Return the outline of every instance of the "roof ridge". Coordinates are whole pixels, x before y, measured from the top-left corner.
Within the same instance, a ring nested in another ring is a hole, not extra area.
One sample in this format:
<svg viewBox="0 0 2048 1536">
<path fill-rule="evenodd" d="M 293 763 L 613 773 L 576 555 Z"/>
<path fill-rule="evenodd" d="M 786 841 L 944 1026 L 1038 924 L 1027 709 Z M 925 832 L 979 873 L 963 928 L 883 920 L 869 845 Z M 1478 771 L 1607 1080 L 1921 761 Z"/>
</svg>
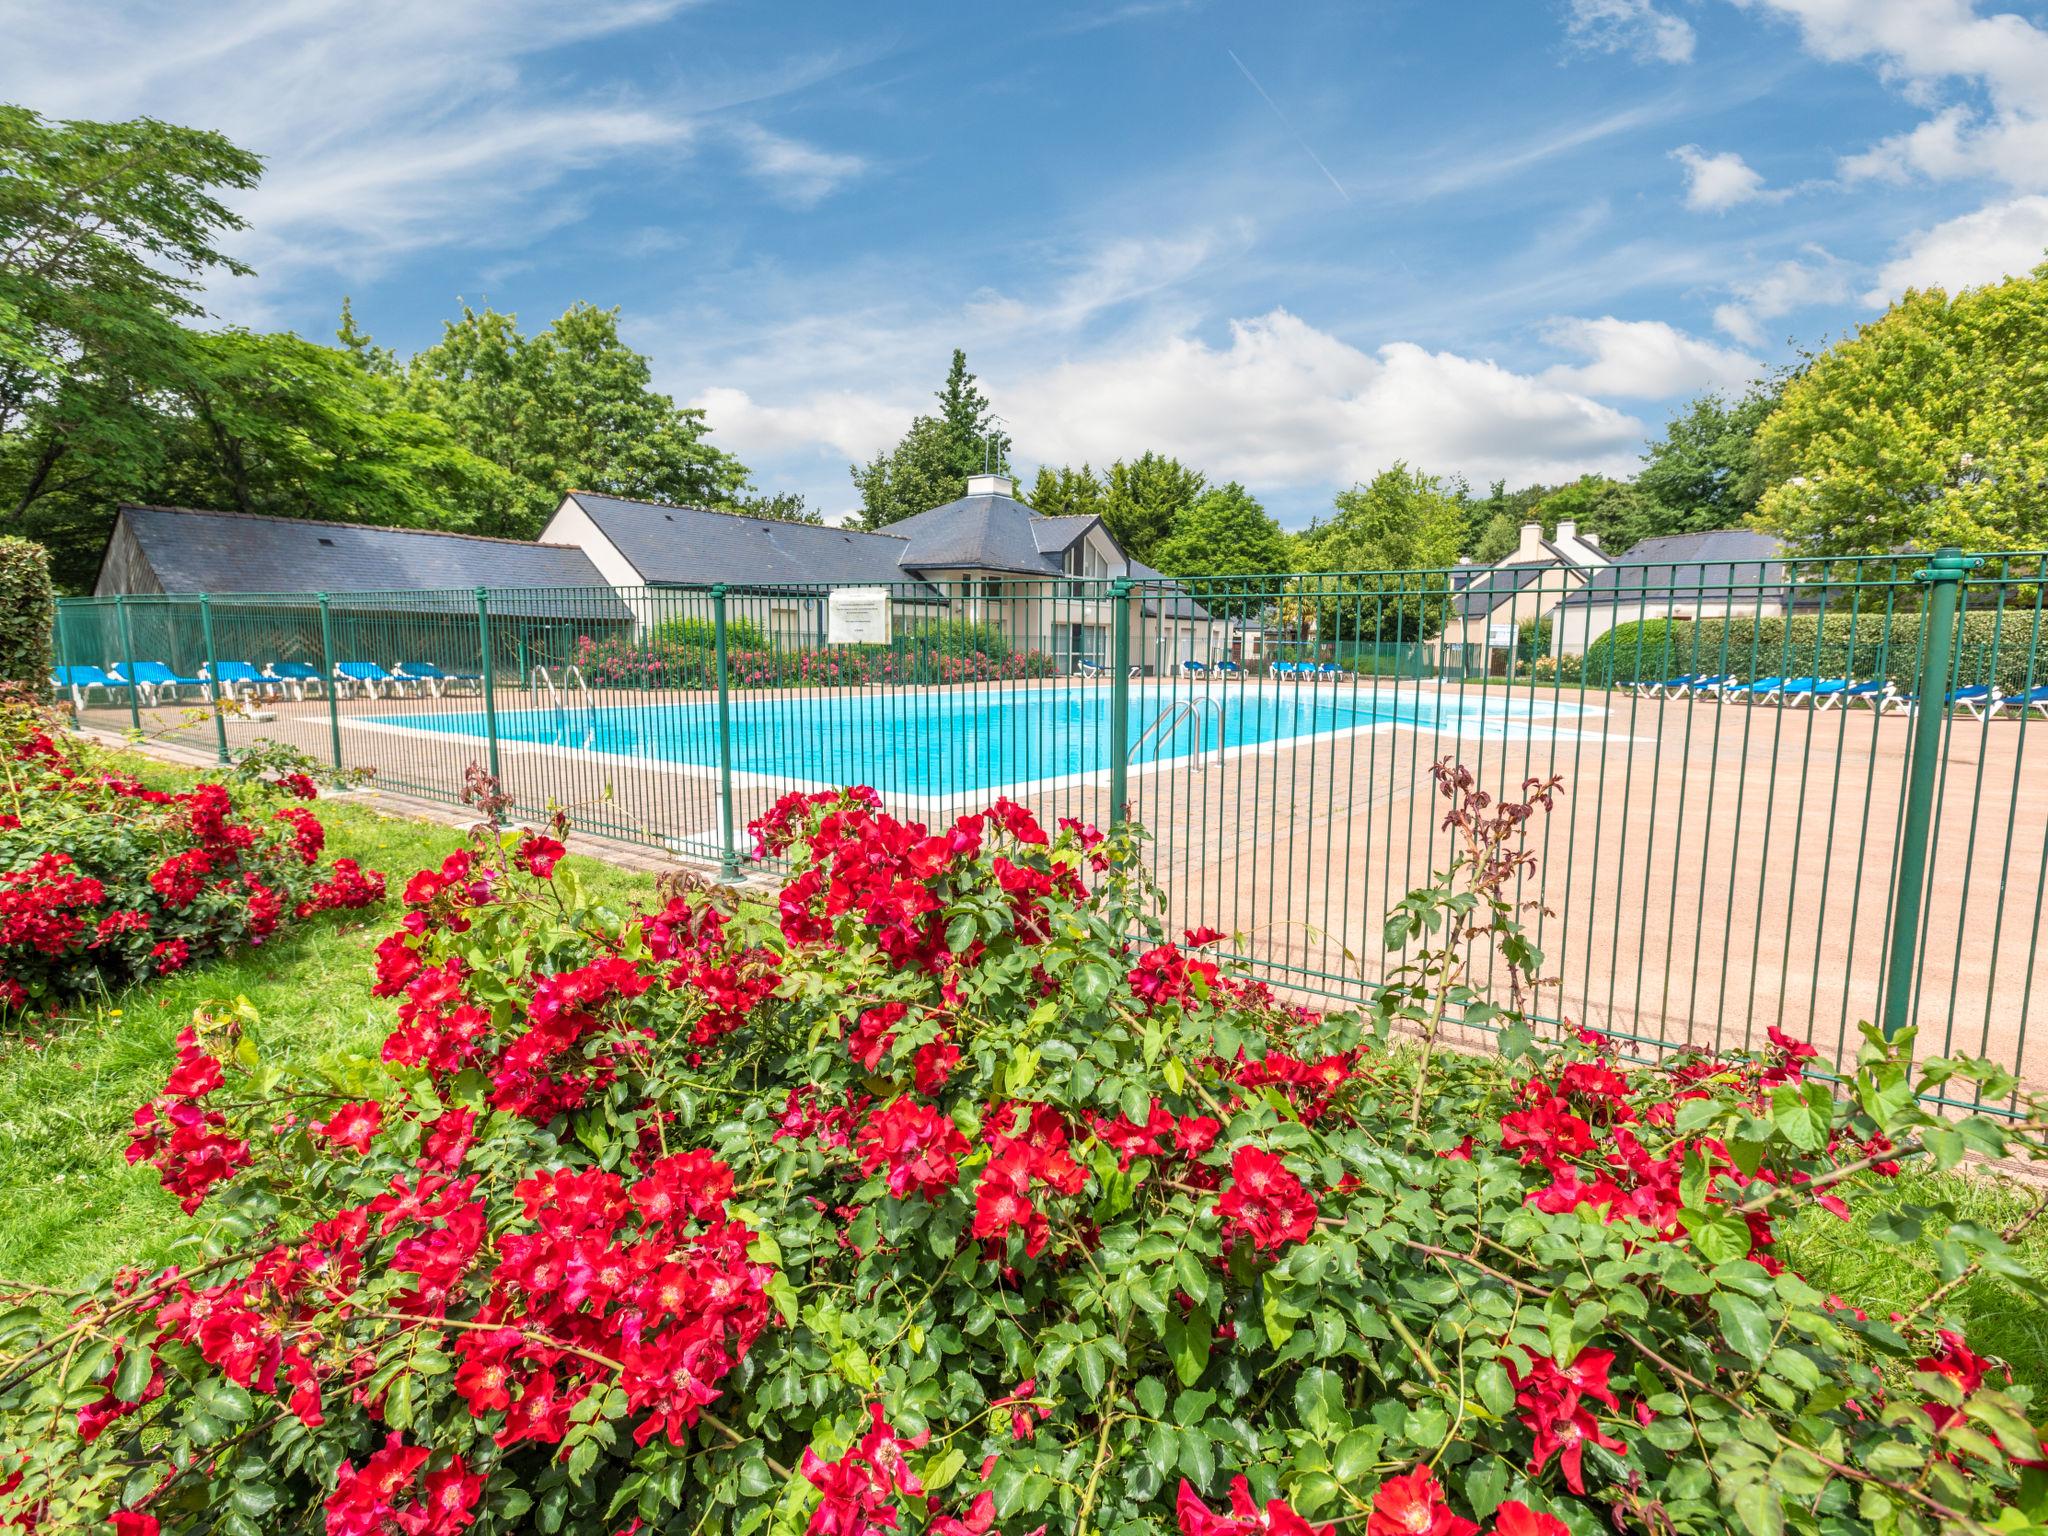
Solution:
<svg viewBox="0 0 2048 1536">
<path fill-rule="evenodd" d="M 201 508 L 145 503 L 122 502 L 117 504 L 117 513 L 129 511 L 165 512 L 181 515 L 228 518 L 286 525 L 350 528 L 504 544 L 528 548 L 554 548 L 567 547 L 541 545 L 535 540 L 434 528 L 248 512 L 228 509 Z"/>
<path fill-rule="evenodd" d="M 667 511 L 686 511 L 711 516 L 729 517 L 736 521 L 748 520 L 795 528 L 806 528 L 824 532 L 854 533 L 874 537 L 894 538 L 899 542 L 909 542 L 900 535 L 890 534 L 884 531 L 852 528 L 843 524 L 813 523 L 800 519 L 775 517 L 764 514 L 682 503 L 668 503 L 572 488 L 564 492 L 565 498 L 585 496 Z"/>
</svg>

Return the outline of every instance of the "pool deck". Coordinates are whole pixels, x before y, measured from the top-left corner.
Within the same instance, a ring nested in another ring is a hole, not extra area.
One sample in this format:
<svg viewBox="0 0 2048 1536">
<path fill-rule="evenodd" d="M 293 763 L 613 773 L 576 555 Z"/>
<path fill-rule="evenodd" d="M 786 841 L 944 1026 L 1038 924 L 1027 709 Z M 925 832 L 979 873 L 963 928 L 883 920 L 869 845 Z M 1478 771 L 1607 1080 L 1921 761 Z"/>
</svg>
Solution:
<svg viewBox="0 0 2048 1536">
<path fill-rule="evenodd" d="M 1529 827 L 1539 869 L 1522 894 L 1549 909 L 1524 913 L 1546 954 L 1542 1011 L 1621 1036 L 1676 1045 L 1757 1045 L 1773 1025 L 1839 1059 L 1855 1054 L 1857 1022 L 1878 1012 L 1893 853 L 1904 793 L 1909 718 L 1585 694 L 1588 716 L 1503 735 L 1469 720 L 1429 728 L 1396 723 L 1130 767 L 1127 790 L 1175 927 L 1219 927 L 1277 984 L 1311 997 L 1355 997 L 1389 962 L 1379 938 L 1384 911 L 1449 855 L 1429 765 L 1453 755 L 1509 796 L 1528 778 L 1564 777 L 1564 797 Z M 1923 1053 L 1982 1054 L 2017 1066 L 2028 1083 L 2048 1088 L 2048 1049 L 2030 1023 L 2044 933 L 2043 872 L 2048 856 L 2048 726 L 1954 723 L 1942 761 L 1943 804 L 1975 805 L 1974 813 L 1937 815 L 1917 1003 Z M 591 833 L 715 864 L 723 837 L 717 770 L 500 740 L 500 774 L 529 815 L 558 804 Z M 227 721 L 230 745 L 269 736 L 327 758 L 338 735 L 345 764 L 372 767 L 391 790 L 448 800 L 486 747 L 472 737 L 377 728 L 365 715 L 476 713 L 473 695 L 450 698 L 265 704 L 270 719 Z M 1013 791 L 1043 818 L 1109 819 L 1107 774 L 1094 772 Z M 215 727 L 189 705 L 142 712 L 146 732 L 177 731 L 186 750 L 210 748 Z M 734 767 L 734 837 L 789 785 Z M 1379 681 L 1393 698 L 1505 699 L 1507 689 Z M 705 693 L 601 694 L 599 704 L 705 704 Z M 1250 684 L 1173 682 L 1175 695 L 1230 699 Z M 979 792 L 903 808 L 932 818 L 989 798 Z M 534 694 L 505 688 L 491 702 L 501 710 L 536 708 Z M 905 690 L 835 690 L 834 698 L 875 697 L 902 709 Z M 87 722 L 119 732 L 129 712 L 94 706 Z M 1333 686 L 1370 695 L 1372 679 Z"/>
</svg>

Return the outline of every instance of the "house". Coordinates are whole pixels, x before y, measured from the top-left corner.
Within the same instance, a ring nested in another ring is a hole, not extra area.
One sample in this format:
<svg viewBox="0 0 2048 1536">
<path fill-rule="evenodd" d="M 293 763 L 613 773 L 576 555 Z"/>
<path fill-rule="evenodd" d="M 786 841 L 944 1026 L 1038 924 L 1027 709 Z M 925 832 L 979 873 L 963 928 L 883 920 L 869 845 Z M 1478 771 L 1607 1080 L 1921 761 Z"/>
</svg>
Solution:
<svg viewBox="0 0 2048 1536">
<path fill-rule="evenodd" d="M 307 594 L 329 594 L 326 624 L 336 656 L 389 664 L 402 659 L 474 666 L 479 632 L 475 588 L 489 588 L 490 626 L 508 669 L 567 654 L 576 636 L 627 629 L 634 618 L 583 551 L 505 538 L 202 509 L 123 504 L 116 512 L 94 587 L 94 596 L 134 598 L 119 610 L 66 616 L 65 623 L 125 623 L 128 634 L 67 635 L 67 654 L 157 660 L 188 671 L 206 661 L 193 613 L 198 595 L 207 593 L 217 657 L 253 661 L 320 660 L 324 652 L 321 607 Z"/>
<path fill-rule="evenodd" d="M 1487 671 L 1500 652 L 1512 652 L 1522 626 L 1550 616 L 1561 602 L 1612 563 L 1593 534 L 1579 535 L 1574 521 L 1560 521 L 1555 538 L 1545 538 L 1540 522 L 1522 524 L 1516 549 L 1494 565 L 1460 567 L 1450 578 L 1451 595 L 1441 640 L 1446 667 Z"/>
<path fill-rule="evenodd" d="M 1621 561 L 1595 572 L 1560 604 L 1553 628 L 1553 644 L 1557 655 L 1581 655 L 1602 635 L 1619 624 L 1648 620 L 1719 618 L 1740 615 L 1783 616 L 1795 600 L 1779 543 L 1769 535 L 1743 530 L 1722 530 L 1649 538 L 1633 546 Z"/>
<path fill-rule="evenodd" d="M 1040 517 L 1019 499 L 1008 476 L 970 476 L 966 495 L 873 532 L 780 521 L 571 491 L 538 537 L 543 544 L 577 547 L 647 625 L 678 611 L 679 594 L 721 584 L 733 590 L 727 610 L 785 644 L 820 644 L 827 632 L 827 590 L 847 586 L 887 587 L 897 630 L 938 618 L 992 625 L 1017 649 L 1043 650 L 1063 669 L 1109 654 L 1111 615 L 1105 583 L 1123 576 L 1141 583 L 1133 607 L 1133 660 L 1156 673 L 1206 654 L 1220 639 L 1221 626 L 1177 584 L 1127 556 L 1097 517 Z M 1104 587 L 1075 592 L 1073 578 L 1098 580 Z"/>
</svg>

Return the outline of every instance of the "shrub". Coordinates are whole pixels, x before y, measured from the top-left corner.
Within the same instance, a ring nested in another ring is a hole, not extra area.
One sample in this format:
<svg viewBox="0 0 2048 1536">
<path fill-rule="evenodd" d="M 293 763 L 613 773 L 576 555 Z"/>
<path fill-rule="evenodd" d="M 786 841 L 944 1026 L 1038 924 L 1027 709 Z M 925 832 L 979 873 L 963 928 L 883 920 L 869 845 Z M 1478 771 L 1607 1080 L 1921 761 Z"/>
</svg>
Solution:
<svg viewBox="0 0 2048 1536">
<path fill-rule="evenodd" d="M 47 688 L 52 668 L 51 644 L 55 607 L 48 552 L 41 544 L 13 537 L 0 537 L 0 680 L 24 684 L 40 695 Z"/>
<path fill-rule="evenodd" d="M 709 617 L 680 617 L 664 620 L 652 629 L 650 637 L 656 646 L 714 650 L 716 643 L 716 623 Z M 770 643 L 760 625 L 748 618 L 729 615 L 726 624 L 727 651 L 766 649 Z"/>
<path fill-rule="evenodd" d="M 892 647 L 898 654 L 932 653 L 962 659 L 978 656 L 997 663 L 1007 660 L 1013 651 L 1009 639 L 997 625 L 961 619 L 926 620 L 905 628 L 896 637 Z"/>
<path fill-rule="evenodd" d="M 727 676 L 731 687 L 766 688 L 887 684 L 943 684 L 1050 677 L 1056 670 L 1052 658 L 1039 651 L 1012 652 L 1006 646 L 1001 657 L 978 651 L 957 656 L 938 649 L 908 651 L 878 646 L 727 650 Z M 715 688 L 718 682 L 713 651 L 646 638 L 583 638 L 578 643 L 576 661 L 593 688 Z"/>
<path fill-rule="evenodd" d="M 284 925 L 325 909 L 365 907 L 383 895 L 383 876 L 346 859 L 320 866 L 326 830 L 304 802 L 318 795 L 313 779 L 296 770 L 274 779 L 199 784 L 184 794 L 154 790 L 108 768 L 73 738 L 53 729 L 49 716 L 18 701 L 0 701 L 0 757 L 5 769 L 0 795 L 0 1013 L 59 1003 L 72 996 L 183 968 L 211 954 L 243 943 L 259 944 Z"/>
<path fill-rule="evenodd" d="M 1540 1038 L 1522 1012 L 1542 960 L 1518 925 L 1531 865 L 1520 831 L 1557 787 L 1502 807 L 1447 765 L 1439 776 L 1462 855 L 1449 875 L 1401 902 L 1385 935 L 1404 963 L 1371 1020 L 1293 1007 L 1208 956 L 1220 933 L 1161 934 L 1129 834 L 1040 825 L 1008 801 L 934 832 L 883 815 L 870 791 L 787 799 L 755 831 L 797 870 L 770 907 L 698 890 L 623 920 L 584 899 L 550 838 L 495 832 L 408 882 L 406 920 L 379 948 L 374 992 L 398 1005 L 381 1060 L 298 1078 L 267 1062 L 257 1022 L 224 1014 L 189 1031 L 129 1150 L 209 1222 L 188 1263 L 62 1300 L 29 1296 L 0 1332 L 0 1514 L 45 1529 L 383 1532 L 720 1530 L 741 1536 L 1023 1532 L 1307 1536 L 1307 1519 L 1448 1536 L 1606 1531 L 1898 1531 L 2043 1518 L 2031 1399 L 1932 1315 L 1884 1320 L 1803 1284 L 1775 1255 L 1781 1214 L 1841 1202 L 1902 1159 L 2038 1151 L 2044 1119 L 1922 1113 L 1906 1052 L 1871 1038 L 1839 1097 L 1806 1073 L 1812 1050 L 1775 1032 L 1765 1051 L 1631 1070 L 1598 1035 Z M 1458 1017 L 1501 1030 L 1497 1056 L 1430 1055 L 1391 1042 Z M 1985 1064 L 1925 1062 L 1918 1087 L 2001 1098 L 2012 1085 Z M 1944 1240 L 1944 1273 L 2009 1264 L 1996 1237 L 1959 1225 Z M 1479 994 L 1493 958 L 1511 974 L 1505 998 Z"/>
</svg>

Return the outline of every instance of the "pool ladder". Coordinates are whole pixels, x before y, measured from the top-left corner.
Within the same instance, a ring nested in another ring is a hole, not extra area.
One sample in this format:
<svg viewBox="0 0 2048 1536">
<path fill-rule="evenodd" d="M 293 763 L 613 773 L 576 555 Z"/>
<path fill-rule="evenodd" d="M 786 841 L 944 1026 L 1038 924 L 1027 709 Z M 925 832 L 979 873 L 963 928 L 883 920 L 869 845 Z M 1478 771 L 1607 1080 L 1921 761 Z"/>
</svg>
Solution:
<svg viewBox="0 0 2048 1536">
<path fill-rule="evenodd" d="M 595 738 L 594 698 L 578 665 L 571 663 L 563 668 L 559 687 L 550 669 L 544 665 L 533 666 L 529 682 L 532 689 L 545 693 L 552 707 L 559 730 L 565 737 L 571 727 L 568 704 L 562 689 L 573 686 L 583 712 L 584 728 L 583 746 L 588 748 Z"/>
<path fill-rule="evenodd" d="M 1214 712 L 1217 730 L 1216 750 L 1222 748 L 1224 733 L 1224 711 L 1221 702 L 1213 697 L 1199 696 L 1170 704 L 1158 714 L 1132 744 L 1128 758 L 1134 760 L 1149 740 L 1153 743 L 1153 758 L 1155 762 L 1166 739 L 1182 721 L 1193 721 L 1195 731 L 1195 748 L 1192 755 L 1193 765 L 1198 771 L 1205 770 L 1211 749 L 1204 741 L 1202 726 L 1205 713 Z"/>
</svg>

